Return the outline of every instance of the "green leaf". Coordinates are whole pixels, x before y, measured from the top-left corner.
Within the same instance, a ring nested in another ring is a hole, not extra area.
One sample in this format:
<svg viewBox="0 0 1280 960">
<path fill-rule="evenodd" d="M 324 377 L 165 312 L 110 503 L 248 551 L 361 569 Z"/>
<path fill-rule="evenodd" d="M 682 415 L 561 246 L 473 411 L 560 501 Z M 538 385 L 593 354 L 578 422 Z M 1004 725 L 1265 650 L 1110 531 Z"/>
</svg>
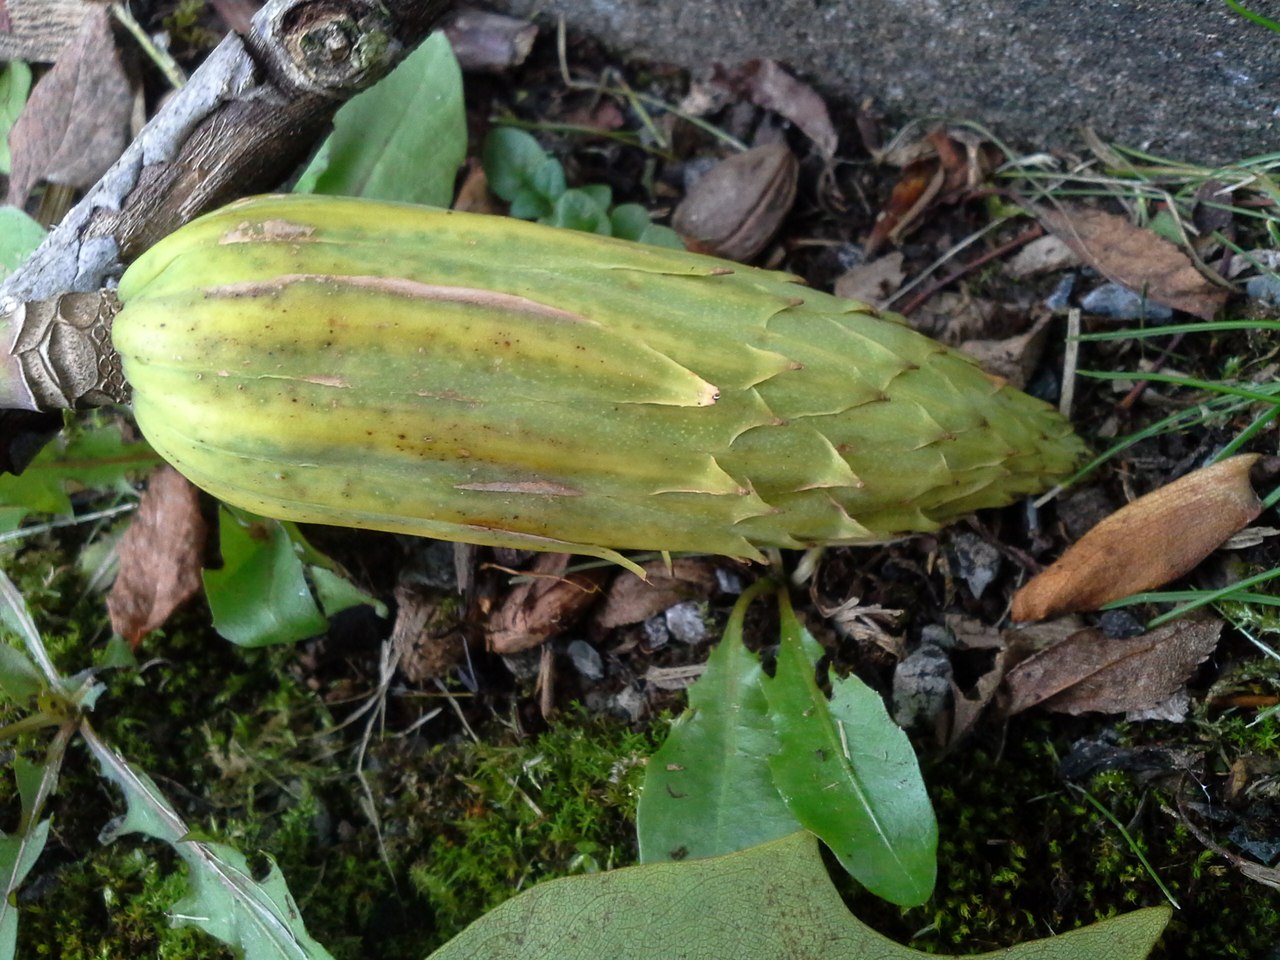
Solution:
<svg viewBox="0 0 1280 960">
<path fill-rule="evenodd" d="M 32 762 L 19 755 L 14 757 L 12 763 L 16 784 L 20 798 L 22 821 L 29 824 L 36 813 L 35 806 L 46 771 L 44 765 Z"/>
<path fill-rule="evenodd" d="M 512 204 L 512 216 L 527 219 L 548 215 L 554 202 L 566 191 L 564 171 L 559 162 L 547 154 L 533 136 L 524 131 L 509 127 L 497 127 L 486 138 L 482 153 L 482 160 L 490 190 L 498 197 Z M 540 204 L 544 209 L 533 215 L 528 212 Z"/>
<path fill-rule="evenodd" d="M 45 229 L 21 209 L 10 206 L 2 206 L 0 210 L 0 279 L 7 277 L 39 246 L 46 234 Z"/>
<path fill-rule="evenodd" d="M 343 106 L 335 116 L 334 130 L 299 181 L 298 192 L 311 192 L 449 207 L 452 200 L 455 177 L 466 156 L 466 132 L 461 73 L 447 38 L 439 32 L 429 38 L 384 79 Z"/>
<path fill-rule="evenodd" d="M 668 226 L 656 224 L 650 224 L 642 233 L 638 239 L 643 243 L 683 251 L 687 249 L 679 234 Z"/>
<path fill-rule="evenodd" d="M 32 869 L 47 841 L 51 820 L 45 819 L 25 834 L 13 836 L 0 836 L 0 874 L 4 879 L 3 900 L 0 900 L 0 960 L 12 960 L 16 953 L 16 943 L 19 919 L 14 895 Z"/>
<path fill-rule="evenodd" d="M 331 617 L 344 610 L 361 605 L 371 605 L 384 618 L 387 614 L 386 606 L 357 587 L 344 577 L 323 566 L 312 565 L 307 567 L 316 597 L 325 617 Z"/>
<path fill-rule="evenodd" d="M 20 650 L 6 643 L 0 643 L 0 695 L 15 705 L 25 706 L 44 689 L 45 685 L 42 675 L 31 660 Z M 8 616 L 4 616 L 6 623 L 12 629 Z"/>
<path fill-rule="evenodd" d="M 188 866 L 189 893 L 170 909 L 175 924 L 199 927 L 233 948 L 247 960 L 331 960 L 329 953 L 308 935 L 298 907 L 274 862 L 264 880 L 256 880 L 243 854 L 228 845 L 193 839 L 186 825 L 147 774 L 126 761 L 107 746 L 88 729 L 85 738 L 100 765 L 103 775 L 122 789 L 127 805 L 125 816 L 103 833 L 103 843 L 134 831 L 169 843 Z"/>
<path fill-rule="evenodd" d="M 546 882 L 508 901 L 478 920 L 428 960 L 668 960 L 673 957 L 707 958 L 727 956 L 737 960 L 775 960 L 781 956 L 818 960 L 919 960 L 937 955 L 918 952 L 885 939 L 850 914 L 830 881 L 812 835 L 802 832 L 736 853 L 697 861 L 658 863 Z M 1143 960 L 1167 923 L 1169 909 L 1160 907 L 1131 913 L 1049 939 L 981 955 L 990 960 Z"/>
<path fill-rule="evenodd" d="M 72 508 L 67 492 L 70 483 L 94 490 L 127 486 L 127 478 L 146 471 L 163 461 L 146 443 L 125 443 L 117 426 L 103 426 L 78 431 L 46 446 L 20 476 L 6 475 L 0 477 L 0 505 L 18 507 L 28 512 L 71 514 Z"/>
<path fill-rule="evenodd" d="M 8 145 L 9 132 L 26 103 L 32 83 L 32 74 L 29 66 L 24 62 L 15 60 L 8 63 L 0 73 L 0 174 L 9 175 L 11 167 L 11 157 Z"/>
<path fill-rule="evenodd" d="M 689 708 L 673 725 L 665 742 L 647 764 L 637 815 L 640 862 L 718 856 L 793 833 L 800 827 L 774 786 L 767 760 L 778 748 L 761 682 L 763 672 L 757 657 L 746 649 L 741 638 L 746 608 L 760 590 L 745 592 L 734 607 L 721 641 L 708 659 L 704 675 L 688 690 Z"/>
<path fill-rule="evenodd" d="M 606 184 L 589 184 L 578 188 L 580 192 L 587 194 L 601 210 L 608 211 L 613 204 L 612 189 Z"/>
<path fill-rule="evenodd" d="M 639 204 L 632 203 L 618 206 L 611 211 L 610 218 L 612 235 L 619 238 L 639 242 L 644 233 L 652 224 L 651 218 L 647 209 Z"/>
<path fill-rule="evenodd" d="M 300 558 L 286 531 L 278 521 L 264 520 L 245 523 L 223 507 L 220 511 L 220 544 L 224 565 L 221 570 L 205 570 L 203 576 L 206 594 L 213 616 L 213 625 L 221 636 L 241 646 L 254 647 L 295 642 L 322 633 L 328 624 L 311 594 Z"/>
<path fill-rule="evenodd" d="M 557 199 L 551 212 L 548 216 L 541 218 L 540 222 L 553 226 L 604 235 L 610 235 L 611 225 L 607 209 L 600 205 L 596 196 L 584 189 L 573 189 L 565 192 Z"/>
<path fill-rule="evenodd" d="M 769 760 L 775 783 L 795 818 L 824 841 L 848 872 L 872 892 L 901 906 L 922 904 L 931 894 L 936 874 L 937 825 L 912 747 L 904 732 L 891 721 L 878 695 L 855 677 L 833 682 L 833 697 L 829 703 L 814 679 L 814 664 L 821 656 L 821 647 L 798 623 L 784 590 L 779 593 L 782 638 L 775 677 L 763 683 L 780 748 Z"/>
<path fill-rule="evenodd" d="M 0 569 L 0 621 L 23 642 L 34 664 L 14 648 L 9 648 L 18 656 L 6 655 L 5 665 L 9 680 L 14 681 L 14 691 L 25 699 L 29 694 L 33 683 L 38 684 L 37 691 L 47 686 L 60 687 L 60 677 L 50 658 L 24 598 L 6 574 Z M 27 671 L 39 669 L 34 678 Z"/>
</svg>

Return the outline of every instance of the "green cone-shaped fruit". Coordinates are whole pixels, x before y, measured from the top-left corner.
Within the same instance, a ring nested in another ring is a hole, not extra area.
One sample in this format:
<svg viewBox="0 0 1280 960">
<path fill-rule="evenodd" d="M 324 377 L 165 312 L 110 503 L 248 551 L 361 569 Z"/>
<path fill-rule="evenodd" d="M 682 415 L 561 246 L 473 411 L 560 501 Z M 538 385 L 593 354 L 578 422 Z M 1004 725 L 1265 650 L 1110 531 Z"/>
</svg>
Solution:
<svg viewBox="0 0 1280 960">
<path fill-rule="evenodd" d="M 807 289 L 791 277 L 709 258 L 502 218 L 336 198 L 285 196 L 245 200 L 197 220 L 160 242 L 129 268 L 118 289 L 124 306 L 113 327 L 140 428 L 157 450 L 199 486 L 234 505 L 282 519 L 375 528 L 485 544 L 574 551 L 613 558 L 619 548 L 707 552 L 758 558 L 758 548 L 861 542 L 932 529 L 961 515 L 1039 490 L 1071 469 L 1084 449 L 1065 420 L 1050 408 L 982 372 L 972 361 L 859 304 Z"/>
</svg>

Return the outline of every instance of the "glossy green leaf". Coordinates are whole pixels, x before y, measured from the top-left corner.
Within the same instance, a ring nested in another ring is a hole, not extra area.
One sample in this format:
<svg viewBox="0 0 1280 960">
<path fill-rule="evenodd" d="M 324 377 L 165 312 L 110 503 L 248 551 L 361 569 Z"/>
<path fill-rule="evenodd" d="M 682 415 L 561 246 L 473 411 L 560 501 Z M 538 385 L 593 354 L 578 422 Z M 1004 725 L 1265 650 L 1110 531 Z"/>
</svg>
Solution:
<svg viewBox="0 0 1280 960">
<path fill-rule="evenodd" d="M 218 570 L 206 570 L 203 575 L 206 594 L 213 616 L 213 626 L 225 638 L 241 646 L 254 647 L 294 642 L 314 636 L 326 630 L 327 622 L 312 596 L 300 557 L 287 533 L 277 521 L 261 520 L 245 523 L 225 508 L 220 511 L 220 543 L 224 566 Z"/>
<path fill-rule="evenodd" d="M 147 774 L 126 761 L 90 731 L 85 737 L 105 776 L 122 790 L 127 804 L 126 814 L 103 834 L 104 843 L 124 834 L 138 832 L 170 844 L 188 866 L 189 893 L 170 910 L 175 924 L 197 926 L 233 948 L 246 960 L 330 960 L 330 954 L 307 934 L 298 906 L 273 861 L 264 879 L 256 880 L 245 856 L 230 846 L 194 839 L 183 821 Z"/>
<path fill-rule="evenodd" d="M 25 105 L 32 85 L 32 74 L 29 66 L 21 61 L 16 60 L 8 62 L 0 73 L 0 174 L 9 174 L 11 159 L 8 143 L 9 132 Z"/>
<path fill-rule="evenodd" d="M 32 869 L 47 841 L 51 820 L 46 818 L 25 834 L 12 836 L 0 836 L 0 872 L 4 885 L 3 898 L 0 902 L 0 960 L 11 960 L 15 956 L 19 917 L 14 895 Z"/>
<path fill-rule="evenodd" d="M 782 639 L 775 677 L 763 682 L 780 749 L 769 759 L 774 781 L 797 821 L 820 837 L 854 878 L 879 896 L 906 907 L 923 903 L 932 891 L 936 874 L 937 825 L 914 752 L 904 732 L 891 721 L 878 695 L 855 677 L 832 681 L 833 695 L 829 703 L 814 679 L 813 665 L 822 653 L 820 645 L 799 625 L 785 592 L 779 592 Z"/>
<path fill-rule="evenodd" d="M 802 832 L 736 853 L 702 860 L 658 863 L 546 882 L 502 904 L 430 956 L 429 960 L 665 960 L 675 957 L 762 960 L 793 957 L 809 960 L 920 960 L 937 955 L 918 952 L 888 940 L 851 916 L 829 879 L 813 836 Z M 1166 907 L 1141 910 L 1049 939 L 1036 941 L 981 956 L 995 960 L 1143 960 L 1167 923 Z"/>
<path fill-rule="evenodd" d="M 0 279 L 7 277 L 39 246 L 46 234 L 45 229 L 21 209 L 10 206 L 2 206 L 0 210 Z"/>
<path fill-rule="evenodd" d="M 460 70 L 447 38 L 438 32 L 427 40 L 384 79 L 343 106 L 335 116 L 333 132 L 299 181 L 298 192 L 313 192 L 448 207 L 452 202 L 455 177 L 466 156 L 466 129 Z"/>
<path fill-rule="evenodd" d="M 729 853 L 795 832 L 800 827 L 774 786 L 768 759 L 778 748 L 761 682 L 763 672 L 758 657 L 745 648 L 742 637 L 745 610 L 758 591 L 748 591 L 735 605 L 722 639 L 708 659 L 705 672 L 689 690 L 689 708 L 673 725 L 664 744 L 648 761 L 637 814 L 637 832 L 641 862 L 707 857 Z"/>
<path fill-rule="evenodd" d="M 117 426 L 103 426 L 77 431 L 46 446 L 21 475 L 0 475 L 0 505 L 17 508 L 21 511 L 69 515 L 73 510 L 66 490 L 72 484 L 92 489 L 125 488 L 128 478 L 140 475 L 163 461 L 146 443 L 125 443 Z"/>
</svg>

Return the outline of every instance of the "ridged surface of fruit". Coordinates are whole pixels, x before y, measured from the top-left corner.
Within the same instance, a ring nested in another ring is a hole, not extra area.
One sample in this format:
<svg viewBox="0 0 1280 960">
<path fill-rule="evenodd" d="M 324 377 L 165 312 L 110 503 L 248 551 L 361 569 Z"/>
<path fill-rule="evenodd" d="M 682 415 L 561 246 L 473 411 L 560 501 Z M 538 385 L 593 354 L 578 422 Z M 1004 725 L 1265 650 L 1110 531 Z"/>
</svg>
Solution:
<svg viewBox="0 0 1280 960">
<path fill-rule="evenodd" d="M 124 274 L 113 338 L 132 386 L 137 424 L 156 449 L 194 482 L 234 505 L 284 519 L 382 529 L 485 544 L 569 550 L 617 559 L 616 548 L 692 551 L 758 558 L 760 547 L 865 542 L 931 529 L 971 511 L 1039 490 L 1072 468 L 1084 448 L 1058 413 L 982 372 L 972 361 L 859 304 L 808 289 L 788 277 L 710 258 L 500 218 L 334 198 L 287 196 L 244 200 L 186 226 L 148 251 Z"/>
</svg>

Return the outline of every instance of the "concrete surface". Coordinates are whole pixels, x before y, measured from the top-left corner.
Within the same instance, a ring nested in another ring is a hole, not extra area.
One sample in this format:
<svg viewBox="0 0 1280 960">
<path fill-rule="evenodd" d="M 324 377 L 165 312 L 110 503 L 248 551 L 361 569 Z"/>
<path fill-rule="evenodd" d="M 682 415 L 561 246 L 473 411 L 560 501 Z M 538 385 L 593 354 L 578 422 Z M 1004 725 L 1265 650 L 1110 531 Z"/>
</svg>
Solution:
<svg viewBox="0 0 1280 960">
<path fill-rule="evenodd" d="M 564 15 L 569 24 L 625 52 L 695 68 L 716 60 L 729 62 L 771 56 L 786 62 L 826 93 L 856 102 L 869 97 L 897 120 L 941 113 L 983 122 L 1019 147 L 1079 146 L 1078 127 L 1088 123 L 1105 139 L 1197 162 L 1223 161 L 1280 149 L 1280 35 L 1245 19 L 1218 0 L 673 0 L 489 0 L 494 6 L 518 14 Z M 1280 21 L 1280 0 L 1244 0 L 1256 12 Z"/>
</svg>

